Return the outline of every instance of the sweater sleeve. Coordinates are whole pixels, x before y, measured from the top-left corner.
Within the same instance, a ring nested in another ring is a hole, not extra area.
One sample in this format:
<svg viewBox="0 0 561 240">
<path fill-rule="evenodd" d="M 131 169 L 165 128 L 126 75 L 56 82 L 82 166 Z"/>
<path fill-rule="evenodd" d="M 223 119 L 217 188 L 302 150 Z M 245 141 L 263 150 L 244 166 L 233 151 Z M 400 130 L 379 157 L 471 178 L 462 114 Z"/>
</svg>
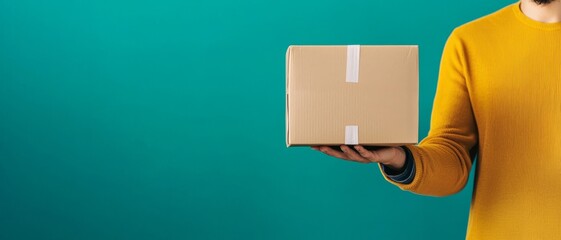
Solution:
<svg viewBox="0 0 561 240">
<path fill-rule="evenodd" d="M 401 183 L 393 181 L 384 174 L 384 178 L 401 189 L 424 195 L 439 196 L 451 195 L 463 189 L 468 179 L 473 160 L 477 151 L 477 145 L 478 134 L 466 81 L 470 80 L 467 74 L 468 65 L 465 60 L 465 50 L 462 40 L 457 34 L 456 28 L 448 38 L 444 47 L 441 59 L 436 91 L 434 99 L 429 132 L 427 136 L 416 145 L 405 145 L 410 151 L 412 155 L 416 173 L 412 182 L 408 184 Z"/>
</svg>

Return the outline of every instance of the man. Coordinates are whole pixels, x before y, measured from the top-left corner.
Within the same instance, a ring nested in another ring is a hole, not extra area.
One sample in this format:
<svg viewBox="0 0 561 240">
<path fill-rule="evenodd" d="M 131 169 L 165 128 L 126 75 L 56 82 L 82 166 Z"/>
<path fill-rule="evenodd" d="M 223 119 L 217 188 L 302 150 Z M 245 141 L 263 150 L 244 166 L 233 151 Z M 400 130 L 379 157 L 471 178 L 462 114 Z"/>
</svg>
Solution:
<svg viewBox="0 0 561 240">
<path fill-rule="evenodd" d="M 466 239 L 561 239 L 561 0 L 521 0 L 490 14 L 457 27 L 451 33 L 443 49 L 437 88 L 434 100 L 429 134 L 419 144 L 384 148 L 372 151 L 360 146 L 350 147 L 343 145 L 340 152 L 326 146 L 312 147 L 334 157 L 363 163 L 378 162 L 385 179 L 402 189 L 423 195 L 442 196 L 453 194 L 464 188 L 476 153 L 478 160 Z"/>
</svg>

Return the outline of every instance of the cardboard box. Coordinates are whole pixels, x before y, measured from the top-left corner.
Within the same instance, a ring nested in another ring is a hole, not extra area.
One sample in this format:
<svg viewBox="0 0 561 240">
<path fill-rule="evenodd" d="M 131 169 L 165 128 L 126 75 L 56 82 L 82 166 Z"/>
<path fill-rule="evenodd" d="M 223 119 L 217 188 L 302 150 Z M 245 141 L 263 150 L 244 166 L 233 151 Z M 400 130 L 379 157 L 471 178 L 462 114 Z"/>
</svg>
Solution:
<svg viewBox="0 0 561 240">
<path fill-rule="evenodd" d="M 382 45 L 378 46 L 358 45 L 340 46 L 289 46 L 286 56 L 286 146 L 336 145 L 395 146 L 418 143 L 418 45 Z"/>
</svg>

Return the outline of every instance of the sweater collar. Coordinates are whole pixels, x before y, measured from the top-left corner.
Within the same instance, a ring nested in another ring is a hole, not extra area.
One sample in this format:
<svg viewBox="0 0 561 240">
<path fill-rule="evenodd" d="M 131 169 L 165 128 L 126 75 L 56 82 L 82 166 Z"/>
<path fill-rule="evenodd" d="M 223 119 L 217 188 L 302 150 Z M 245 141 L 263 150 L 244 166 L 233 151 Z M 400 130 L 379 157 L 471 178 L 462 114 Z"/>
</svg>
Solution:
<svg viewBox="0 0 561 240">
<path fill-rule="evenodd" d="M 526 24 L 532 27 L 544 30 L 557 30 L 561 29 L 561 22 L 551 23 L 540 22 L 530 18 L 523 13 L 520 7 L 521 2 L 519 1 L 517 2 L 512 4 L 511 7 L 517 19 Z"/>
</svg>

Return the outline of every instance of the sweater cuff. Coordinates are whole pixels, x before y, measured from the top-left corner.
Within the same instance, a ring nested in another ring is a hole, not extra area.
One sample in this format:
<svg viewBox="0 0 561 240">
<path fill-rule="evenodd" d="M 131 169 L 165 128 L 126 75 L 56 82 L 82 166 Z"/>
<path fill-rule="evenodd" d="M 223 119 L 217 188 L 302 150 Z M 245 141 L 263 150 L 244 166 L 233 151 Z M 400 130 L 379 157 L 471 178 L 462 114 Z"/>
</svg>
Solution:
<svg viewBox="0 0 561 240">
<path fill-rule="evenodd" d="M 390 168 L 380 163 L 380 165 L 384 174 L 390 179 L 395 182 L 406 184 L 411 183 L 414 178 L 415 174 L 415 166 L 414 162 L 413 157 L 409 149 L 403 146 L 400 147 L 405 150 L 406 157 L 405 162 L 403 170 L 399 171 L 393 170 Z"/>
</svg>

